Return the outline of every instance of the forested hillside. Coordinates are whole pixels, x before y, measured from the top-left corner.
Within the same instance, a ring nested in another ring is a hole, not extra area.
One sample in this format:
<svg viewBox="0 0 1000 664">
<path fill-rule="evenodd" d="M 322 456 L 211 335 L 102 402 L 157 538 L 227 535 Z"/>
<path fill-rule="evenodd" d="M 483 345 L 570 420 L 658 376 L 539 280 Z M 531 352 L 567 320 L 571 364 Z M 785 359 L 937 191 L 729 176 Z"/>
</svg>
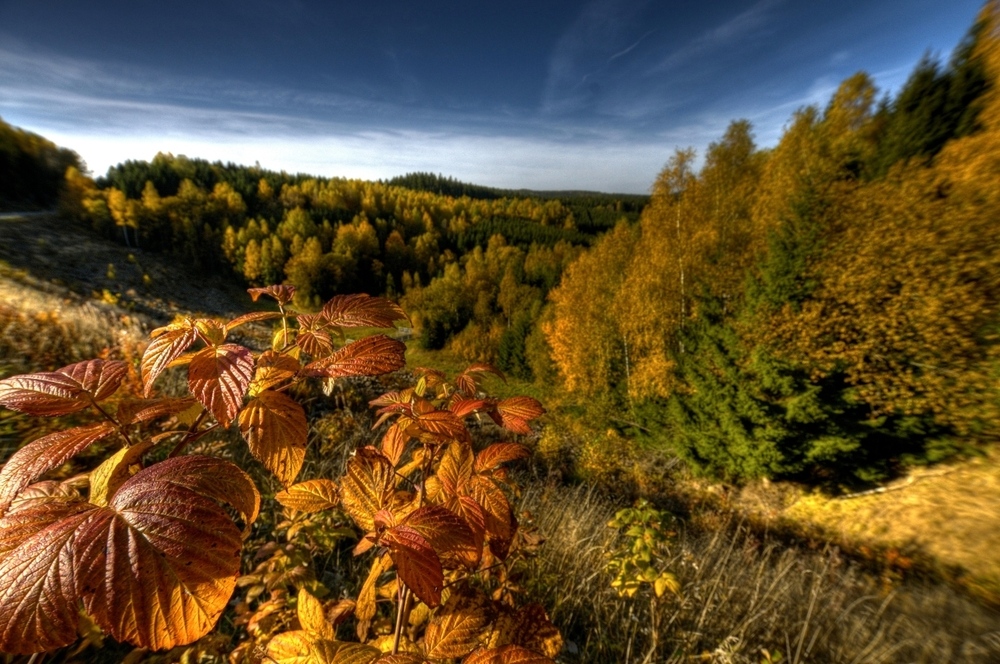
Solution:
<svg viewBox="0 0 1000 664">
<path fill-rule="evenodd" d="M 995 83 L 1000 69 L 996 16 L 984 14 L 984 23 L 973 29 L 946 67 L 925 58 L 895 98 L 882 100 L 868 75 L 860 73 L 844 81 L 825 108 L 809 107 L 795 112 L 776 148 L 758 149 L 748 122 L 734 121 L 722 138 L 709 147 L 699 171 L 692 151 L 678 150 L 654 183 L 652 201 L 637 226 L 621 225 L 570 267 L 551 297 L 556 311 L 545 329 L 558 370 L 570 389 L 629 412 L 656 445 L 680 453 L 699 469 L 722 478 L 791 477 L 828 482 L 881 479 L 904 463 L 936 460 L 967 447 L 994 441 L 1000 433 L 1000 345 L 1000 211 L 997 186 L 1000 160 L 1000 97 Z"/>
<path fill-rule="evenodd" d="M 634 224 L 647 198 L 593 194 L 544 199 L 506 196 L 497 191 L 431 176 L 424 189 L 448 190 L 441 193 L 357 180 L 315 178 L 160 154 L 150 162 L 125 162 L 94 182 L 74 168 L 68 171 L 65 213 L 133 247 L 171 252 L 190 265 L 211 272 L 232 273 L 252 286 L 283 282 L 297 286 L 297 305 L 306 308 L 337 293 L 366 292 L 404 299 L 427 348 L 438 349 L 450 342 L 466 359 L 491 361 L 520 377 L 532 377 L 532 363 L 547 369 L 550 363 L 540 333 L 530 342 L 549 290 L 557 283 L 564 267 L 601 234 L 621 221 Z M 478 194 L 487 191 L 495 193 L 487 198 L 448 195 L 459 192 Z M 417 187 L 419 177 L 402 180 Z"/>
<path fill-rule="evenodd" d="M 1000 67 L 996 20 L 988 8 L 946 65 L 925 56 L 896 96 L 883 96 L 863 71 L 844 81 L 825 107 L 805 107 L 794 113 L 776 147 L 759 149 L 749 121 L 735 120 L 700 160 L 692 149 L 677 150 L 653 184 L 651 199 L 585 193 L 528 197 L 425 173 L 411 173 L 385 183 L 309 177 L 159 154 L 151 162 L 125 162 L 95 181 L 69 168 L 63 211 L 126 244 L 169 252 L 205 271 L 233 273 L 252 286 L 283 282 L 296 286 L 297 306 L 308 308 L 337 293 L 366 292 L 400 300 L 411 315 L 425 349 L 448 348 L 467 360 L 493 362 L 517 377 L 561 384 L 590 403 L 589 410 L 626 411 L 635 432 L 713 475 L 737 481 L 758 477 L 791 477 L 827 483 L 885 478 L 906 463 L 936 460 L 996 439 L 1000 429 L 997 403 L 1000 253 L 996 186 L 1000 108 L 995 83 Z"/>
<path fill-rule="evenodd" d="M 10 126 L 0 118 L 0 211 L 11 209 L 38 209 L 55 207 L 62 187 L 64 175 L 69 166 L 80 168 L 80 157 L 70 150 L 59 147 L 39 135 Z"/>
</svg>

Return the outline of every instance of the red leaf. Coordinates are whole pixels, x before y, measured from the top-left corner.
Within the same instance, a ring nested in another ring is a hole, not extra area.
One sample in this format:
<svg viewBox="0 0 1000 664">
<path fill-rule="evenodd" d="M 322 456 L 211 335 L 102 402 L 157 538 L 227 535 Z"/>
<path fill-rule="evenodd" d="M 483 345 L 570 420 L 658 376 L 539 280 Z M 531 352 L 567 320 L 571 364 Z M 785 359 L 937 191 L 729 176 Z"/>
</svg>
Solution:
<svg viewBox="0 0 1000 664">
<path fill-rule="evenodd" d="M 216 418 L 223 427 L 227 427 L 239 412 L 253 374 L 254 366 L 253 356 L 249 350 L 241 346 L 233 344 L 226 344 L 215 347 L 204 348 L 193 357 L 189 369 L 189 385 L 191 392 Z"/>
<path fill-rule="evenodd" d="M 495 469 L 504 463 L 520 459 L 529 458 L 531 453 L 529 449 L 523 445 L 508 442 L 506 443 L 497 443 L 489 446 L 480 451 L 476 457 L 474 470 L 478 473 Z"/>
<path fill-rule="evenodd" d="M 405 345 L 384 335 L 374 335 L 354 342 L 339 349 L 331 355 L 308 364 L 304 369 L 304 374 L 308 376 L 330 377 L 359 376 L 376 376 L 391 372 L 401 368 L 405 365 Z"/>
<path fill-rule="evenodd" d="M 185 320 L 155 330 L 151 333 L 152 341 L 145 351 L 141 361 L 141 371 L 144 390 L 144 396 L 149 397 L 152 392 L 152 386 L 155 380 L 172 362 L 186 351 L 195 341 L 199 337 L 192 321 Z"/>
<path fill-rule="evenodd" d="M 396 320 L 408 320 L 407 316 L 397 304 L 383 298 L 373 297 L 366 294 L 336 295 L 324 305 L 321 314 L 329 324 L 340 327 L 361 327 L 392 328 Z"/>
<path fill-rule="evenodd" d="M 408 586 L 418 598 L 430 607 L 434 607 L 440 604 L 441 592 L 443 585 L 443 572 L 440 561 L 434 550 L 425 538 L 416 531 L 405 525 L 400 525 L 384 532 L 380 538 L 380 544 L 389 548 L 390 554 L 397 567 L 400 580 Z"/>
<path fill-rule="evenodd" d="M 47 471 L 59 466 L 95 442 L 115 431 L 115 426 L 107 422 L 98 423 L 57 432 L 43 437 L 31 442 L 14 453 L 0 471 L 0 516 L 5 512 L 13 500 L 22 490 Z"/>
<path fill-rule="evenodd" d="M 285 305 L 292 299 L 295 291 L 295 287 L 290 285 L 273 285 L 262 288 L 252 288 L 246 289 L 255 303 L 261 295 L 266 295 L 277 300 L 280 305 Z"/>
</svg>

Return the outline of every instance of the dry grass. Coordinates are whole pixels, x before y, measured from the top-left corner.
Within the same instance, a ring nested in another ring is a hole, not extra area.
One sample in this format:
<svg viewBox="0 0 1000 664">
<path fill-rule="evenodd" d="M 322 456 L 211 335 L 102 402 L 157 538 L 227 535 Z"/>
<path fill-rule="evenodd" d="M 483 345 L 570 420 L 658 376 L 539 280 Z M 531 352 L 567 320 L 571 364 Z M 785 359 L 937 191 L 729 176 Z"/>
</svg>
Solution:
<svg viewBox="0 0 1000 664">
<path fill-rule="evenodd" d="M 648 595 L 621 599 L 609 586 L 610 576 L 604 572 L 605 552 L 613 547 L 616 533 L 605 526 L 617 507 L 592 489 L 549 486 L 524 492 L 523 506 L 536 515 L 536 525 L 548 538 L 527 585 L 530 597 L 545 604 L 570 643 L 564 662 L 665 662 L 670 661 L 763 662 L 763 650 L 780 651 L 787 662 L 1000 662 L 1000 616 L 942 585 L 911 582 L 889 589 L 847 562 L 833 548 L 820 552 L 789 548 L 768 537 L 759 537 L 737 521 L 723 521 L 712 531 L 681 531 L 666 564 L 681 580 L 682 598 L 651 604 Z M 651 625 L 659 624 L 659 641 L 653 646 Z"/>
<path fill-rule="evenodd" d="M 884 491 L 845 498 L 830 497 L 819 493 L 796 492 L 786 499 L 786 506 L 774 515 L 777 519 L 822 532 L 828 539 L 855 548 L 864 545 L 916 554 L 923 558 L 930 557 L 946 568 L 959 568 L 962 582 L 985 596 L 1000 599 L 1000 452 L 993 450 L 982 457 L 912 471 L 908 477 L 886 486 Z"/>
<path fill-rule="evenodd" d="M 0 374 L 5 375 L 41 370 L 51 370 L 74 362 L 109 354 L 110 348 L 119 353 L 137 348 L 144 338 L 147 326 L 136 316 L 129 315 L 113 306 L 47 293 L 0 276 Z"/>
</svg>

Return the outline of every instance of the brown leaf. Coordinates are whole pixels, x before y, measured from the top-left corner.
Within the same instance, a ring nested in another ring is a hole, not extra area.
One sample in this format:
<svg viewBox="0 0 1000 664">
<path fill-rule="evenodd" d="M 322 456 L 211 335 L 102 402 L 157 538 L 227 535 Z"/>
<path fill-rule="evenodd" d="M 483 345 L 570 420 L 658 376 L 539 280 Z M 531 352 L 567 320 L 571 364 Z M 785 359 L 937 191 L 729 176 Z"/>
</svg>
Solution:
<svg viewBox="0 0 1000 664">
<path fill-rule="evenodd" d="M 144 396 L 149 397 L 152 392 L 152 387 L 155 380 L 175 359 L 181 355 L 194 343 L 198 336 L 197 330 L 191 320 L 186 320 L 160 328 L 151 333 L 152 341 L 146 349 L 141 360 L 141 372 L 144 389 Z"/>
<path fill-rule="evenodd" d="M 295 358 L 283 353 L 279 353 L 272 350 L 267 350 L 261 354 L 257 362 L 254 377 L 249 387 L 249 396 L 255 396 L 265 390 L 272 389 L 295 376 L 301 368 L 300 362 Z"/>
<path fill-rule="evenodd" d="M 373 335 L 351 343 L 337 350 L 331 355 L 307 364 L 303 371 L 304 375 L 319 377 L 374 376 L 385 374 L 401 368 L 405 365 L 405 344 L 384 335 Z"/>
<path fill-rule="evenodd" d="M 392 328 L 396 320 L 409 321 L 408 317 L 398 305 L 384 298 L 372 297 L 366 294 L 336 295 L 324 305 L 321 314 L 330 325 L 349 328 L 358 327 Z"/>
<path fill-rule="evenodd" d="M 492 620 L 494 612 L 490 600 L 482 594 L 470 590 L 452 591 L 448 600 L 435 615 L 426 629 L 424 640 L 425 652 L 429 659 L 448 659 L 464 657 L 478 647 L 486 628 Z"/>
<path fill-rule="evenodd" d="M 504 463 L 520 459 L 529 458 L 531 453 L 528 448 L 520 444 L 507 442 L 508 443 L 497 443 L 489 446 L 480 451 L 476 456 L 475 463 L 475 471 L 479 473 L 495 469 Z"/>
<path fill-rule="evenodd" d="M 78 478 L 72 478 L 63 482 L 49 480 L 33 483 L 23 489 L 12 502 L 6 514 L 11 515 L 40 504 L 62 502 L 84 502 L 76 483 Z"/>
<path fill-rule="evenodd" d="M 18 493 L 47 471 L 59 466 L 97 441 L 107 436 L 115 430 L 115 426 L 106 421 L 53 433 L 31 442 L 14 453 L 0 471 L 0 516 L 4 513 Z"/>
<path fill-rule="evenodd" d="M 467 484 L 468 492 L 483 509 L 486 516 L 486 529 L 491 536 L 502 540 L 507 540 L 512 536 L 513 516 L 509 503 L 504 492 L 488 477 L 476 475 Z"/>
<path fill-rule="evenodd" d="M 308 513 L 312 513 L 335 508 L 339 503 L 338 487 L 332 480 L 324 479 L 313 479 L 293 485 L 275 495 L 276 500 L 285 507 Z"/>
<path fill-rule="evenodd" d="M 429 412 L 425 412 L 416 416 L 406 430 L 410 434 L 426 442 L 443 442 L 453 440 L 464 440 L 468 437 L 468 433 L 462 421 L 449 411 L 442 411 L 434 410 Z"/>
<path fill-rule="evenodd" d="M 409 587 L 418 598 L 430 607 L 437 606 L 440 602 L 443 583 L 443 572 L 439 558 L 427 540 L 415 530 L 405 525 L 400 525 L 384 532 L 380 538 L 380 544 L 389 548 L 390 554 L 397 568 L 399 579 Z"/>
<path fill-rule="evenodd" d="M 485 539 L 486 525 L 486 516 L 482 507 L 471 496 L 453 496 L 444 503 L 446 507 L 461 517 L 472 534 L 474 547 L 480 554 Z"/>
<path fill-rule="evenodd" d="M 189 370 L 189 385 L 191 392 L 215 417 L 223 427 L 227 427 L 239 412 L 253 374 L 254 362 L 251 352 L 244 347 L 234 344 L 225 344 L 215 347 L 205 348 L 193 357 Z"/>
<path fill-rule="evenodd" d="M 282 306 L 291 301 L 294 295 L 295 287 L 290 285 L 273 285 L 261 288 L 252 288 L 246 289 L 255 303 L 261 295 L 266 295 L 275 299 Z"/>
<path fill-rule="evenodd" d="M 304 461 L 308 431 L 308 423 L 303 408 L 291 398 L 280 392 L 266 390 L 254 397 L 239 414 L 239 426 L 252 454 L 285 485 L 291 483 L 298 474 Z"/>
<path fill-rule="evenodd" d="M 380 510 L 388 508 L 391 504 L 394 491 L 395 481 L 393 466 L 386 457 L 372 447 L 365 447 L 357 450 L 348 462 L 346 472 L 341 481 L 341 499 L 345 510 L 366 533 L 375 529 L 374 515 Z"/>
</svg>

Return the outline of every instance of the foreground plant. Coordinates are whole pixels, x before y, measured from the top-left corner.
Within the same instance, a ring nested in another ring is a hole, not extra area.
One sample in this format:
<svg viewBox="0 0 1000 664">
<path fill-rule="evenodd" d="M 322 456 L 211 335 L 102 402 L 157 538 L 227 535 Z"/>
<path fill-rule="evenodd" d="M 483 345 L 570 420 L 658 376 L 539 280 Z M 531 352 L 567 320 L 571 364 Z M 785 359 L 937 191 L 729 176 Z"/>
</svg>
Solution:
<svg viewBox="0 0 1000 664">
<path fill-rule="evenodd" d="M 267 644 L 267 658 L 280 664 L 442 661 L 463 658 L 466 663 L 547 662 L 561 649 L 561 636 L 537 604 L 516 609 L 510 564 L 517 553 L 537 545 L 537 539 L 519 529 L 507 495 L 514 490 L 503 464 L 529 456 L 526 446 L 506 441 L 475 451 L 465 420 L 485 416 L 514 434 L 530 434 L 529 422 L 544 412 L 538 402 L 525 396 L 497 400 L 480 392 L 480 376 L 496 369 L 476 364 L 449 382 L 442 373 L 425 369 L 416 387 L 384 395 L 373 403 L 390 426 L 378 445 L 357 449 L 343 478 L 295 482 L 305 458 L 308 422 L 292 388 L 307 380 L 381 375 L 404 367 L 404 344 L 381 334 L 340 345 L 347 327 L 389 328 L 406 316 L 393 302 L 364 295 L 336 296 L 317 314 L 300 314 L 289 309 L 291 286 L 250 289 L 255 300 L 263 294 L 277 300 L 278 311 L 250 313 L 224 323 L 208 319 L 185 319 L 156 330 L 141 360 L 141 397 L 117 396 L 131 369 L 125 362 L 92 359 L 57 370 L 0 380 L 0 405 L 31 415 L 56 416 L 92 410 L 101 420 L 44 436 L 19 449 L 0 470 L 0 652 L 41 653 L 76 641 L 81 605 L 88 619 L 117 640 L 156 650 L 190 643 L 210 632 L 230 600 L 239 574 L 242 543 L 259 513 L 261 496 L 249 475 L 230 461 L 184 452 L 207 432 L 237 425 L 254 457 L 286 487 L 276 497 L 286 508 L 307 514 L 342 509 L 363 531 L 354 553 L 372 555 L 371 569 L 356 599 L 325 607 L 304 588 L 296 599 L 299 630 L 277 634 Z M 41 479 L 101 440 L 120 447 L 88 475 L 88 484 Z M 259 353 L 227 340 L 232 330 L 250 321 L 281 320 L 270 349 Z M 168 368 L 187 365 L 188 397 L 156 397 L 155 381 Z M 379 596 L 392 596 L 389 630 L 376 629 Z M 353 616 L 358 642 L 337 640 L 337 625 Z"/>
</svg>

